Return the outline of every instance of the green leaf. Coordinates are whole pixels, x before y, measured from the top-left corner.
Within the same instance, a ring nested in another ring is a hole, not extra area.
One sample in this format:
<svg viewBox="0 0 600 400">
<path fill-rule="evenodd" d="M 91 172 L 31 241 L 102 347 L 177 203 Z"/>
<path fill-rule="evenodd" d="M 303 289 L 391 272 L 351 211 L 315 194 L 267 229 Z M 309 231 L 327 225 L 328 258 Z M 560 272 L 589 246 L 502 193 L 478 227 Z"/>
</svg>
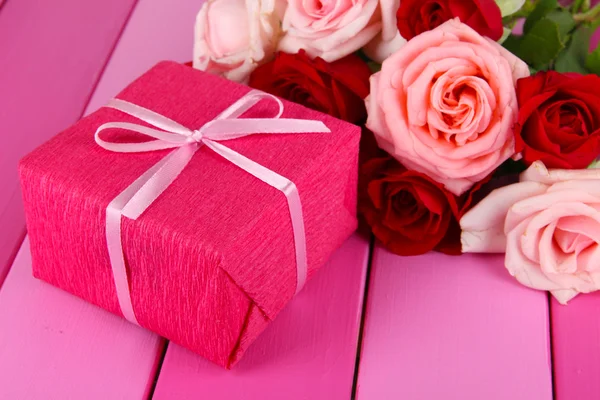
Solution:
<svg viewBox="0 0 600 400">
<path fill-rule="evenodd" d="M 586 168 L 589 169 L 596 169 L 600 168 L 600 160 L 596 159 Z"/>
<path fill-rule="evenodd" d="M 504 17 L 513 14 L 521 9 L 524 4 L 526 0 L 496 0 L 496 4 L 500 7 L 502 17 Z"/>
<path fill-rule="evenodd" d="M 556 61 L 554 68 L 557 72 L 565 73 L 566 72 L 574 72 L 582 74 L 587 74 L 587 71 L 583 64 L 581 64 L 568 50 L 560 54 Z"/>
<path fill-rule="evenodd" d="M 585 67 L 587 58 L 590 39 L 594 31 L 588 26 L 583 25 L 576 29 L 572 36 L 568 46 L 558 57 L 554 66 L 555 70 L 562 73 L 567 72 L 575 72 L 583 74 L 589 73 Z"/>
<path fill-rule="evenodd" d="M 523 38 L 517 55 L 526 62 L 537 69 L 543 69 L 556 58 L 564 47 L 563 41 L 561 41 L 558 24 L 548 19 L 544 18 L 538 21 Z"/>
<path fill-rule="evenodd" d="M 540 0 L 534 9 L 528 17 L 525 23 L 524 28 L 524 33 L 528 33 L 535 25 L 538 21 L 545 17 L 550 12 L 558 8 L 558 4 L 557 0 Z"/>
<path fill-rule="evenodd" d="M 556 23 L 558 27 L 560 37 L 563 44 L 566 44 L 568 34 L 576 27 L 576 23 L 571 13 L 565 10 L 555 10 L 550 12 L 546 16 L 546 18 Z"/>
<path fill-rule="evenodd" d="M 600 45 L 598 45 L 594 51 L 593 51 L 587 55 L 585 62 L 585 67 L 592 73 L 600 75 Z"/>
<path fill-rule="evenodd" d="M 515 55 L 520 58 L 520 48 L 522 40 L 522 37 L 517 35 L 511 34 L 505 40 L 502 44 L 502 46 Z"/>
</svg>

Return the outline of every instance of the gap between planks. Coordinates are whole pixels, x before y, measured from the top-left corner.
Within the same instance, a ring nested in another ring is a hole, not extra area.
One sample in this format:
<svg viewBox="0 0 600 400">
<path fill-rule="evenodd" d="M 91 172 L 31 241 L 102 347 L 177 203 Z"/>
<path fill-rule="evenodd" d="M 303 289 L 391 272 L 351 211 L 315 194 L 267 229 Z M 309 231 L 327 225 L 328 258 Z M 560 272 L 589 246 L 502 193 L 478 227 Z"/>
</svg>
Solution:
<svg viewBox="0 0 600 400">
<path fill-rule="evenodd" d="M 375 247 L 375 238 L 371 235 L 369 242 L 369 252 L 366 270 L 366 274 L 361 315 L 360 325 L 356 353 L 356 362 L 354 372 L 354 376 L 351 396 L 351 400 L 355 400 L 357 395 L 358 378 L 359 374 L 360 361 L 362 353 L 362 347 L 366 316 L 370 283 L 373 258 Z"/>
<path fill-rule="evenodd" d="M 153 399 L 158 400 L 206 398 L 224 400 L 255 399 L 268 400 L 292 400 L 309 399 L 346 400 L 351 399 L 356 368 L 359 332 L 362 318 L 367 264 L 369 257 L 369 241 L 354 233 L 340 248 L 297 296 L 286 307 L 248 350 L 243 359 L 231 371 L 227 371 L 171 342 L 166 355 Z"/>
</svg>

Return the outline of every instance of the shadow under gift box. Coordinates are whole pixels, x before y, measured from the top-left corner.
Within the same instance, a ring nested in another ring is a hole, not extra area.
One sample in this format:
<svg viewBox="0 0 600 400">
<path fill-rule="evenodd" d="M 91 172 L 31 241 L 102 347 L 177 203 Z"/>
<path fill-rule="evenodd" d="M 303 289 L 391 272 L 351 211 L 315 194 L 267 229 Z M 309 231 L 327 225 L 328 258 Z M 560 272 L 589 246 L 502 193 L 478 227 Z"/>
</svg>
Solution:
<svg viewBox="0 0 600 400">
<path fill-rule="evenodd" d="M 203 146 L 170 187 L 136 221 L 122 217 L 122 237 L 135 314 L 141 325 L 225 367 L 235 364 L 253 341 L 292 298 L 296 287 L 296 264 L 291 222 L 284 194 L 259 180 Z M 105 232 L 105 207 L 123 190 L 172 150 L 137 153 L 114 153 L 99 147 L 94 140 L 94 132 L 102 123 L 117 121 L 146 124 L 115 109 L 101 108 L 35 150 L 20 162 L 20 173 L 35 276 L 121 316 L 108 253 Z M 301 198 L 306 232 L 309 279 L 356 228 L 357 159 L 360 128 L 293 103 L 284 101 L 285 109 L 282 117 L 321 120 L 332 132 L 282 135 L 256 135 L 221 143 L 296 183 Z M 131 84 L 117 97 L 154 111 L 193 129 L 199 128 L 248 92 L 250 88 L 171 62 L 162 62 Z M 262 101 L 241 117 L 265 117 L 277 113 L 272 102 Z M 105 138 L 120 141 L 144 141 L 148 139 L 130 132 L 116 129 L 106 132 Z"/>
</svg>

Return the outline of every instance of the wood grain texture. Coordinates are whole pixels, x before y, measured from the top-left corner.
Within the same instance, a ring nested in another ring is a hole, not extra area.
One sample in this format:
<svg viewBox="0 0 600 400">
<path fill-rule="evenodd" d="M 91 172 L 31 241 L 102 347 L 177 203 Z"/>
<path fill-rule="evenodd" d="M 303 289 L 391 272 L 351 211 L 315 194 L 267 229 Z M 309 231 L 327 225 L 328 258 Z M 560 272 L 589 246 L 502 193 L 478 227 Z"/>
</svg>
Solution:
<svg viewBox="0 0 600 400">
<path fill-rule="evenodd" d="M 37 400 L 44 399 L 133 400 L 146 398 L 152 383 L 162 343 L 157 336 L 54 287 L 35 279 L 32 275 L 28 239 L 23 245 L 0 292 L 0 399 Z"/>
<path fill-rule="evenodd" d="M 132 81 L 154 66 L 157 62 L 165 60 L 181 62 L 187 62 L 192 60 L 193 50 L 193 35 L 196 16 L 205 0 L 138 0 L 135 10 L 103 75 L 103 80 L 96 90 L 89 104 L 86 114 L 94 111 L 105 104 L 107 100 L 115 96 Z"/>
<path fill-rule="evenodd" d="M 0 206 L 0 285 L 5 277 L 11 259 L 24 236 L 25 226 L 18 184 L 17 167 L 18 159 L 52 136 L 76 121 L 81 115 L 108 58 L 136 0 L 103 0 L 99 1 L 63 0 L 11 0 L 2 5 L 0 17 L 0 129 L 4 142 L 0 148 Z"/>
<path fill-rule="evenodd" d="M 239 364 L 231 371 L 224 370 L 178 346 L 170 344 L 162 367 L 154 396 L 155 400 L 185 399 L 238 400 L 245 399 L 278 400 L 282 399 L 291 400 L 307 399 L 348 400 L 351 396 L 369 247 L 368 242 L 355 234 L 337 252 L 298 296 L 286 308 L 250 348 Z"/>
<path fill-rule="evenodd" d="M 565 306 L 559 304 L 556 300 L 551 299 L 552 341 L 554 366 L 555 400 L 590 399 L 600 399 L 600 292 L 577 296 Z"/>
<path fill-rule="evenodd" d="M 164 344 L 162 339 L 98 308 L 32 278 L 28 246 L 26 241 L 0 294 L 0 399 L 141 399 L 147 397 Z M 92 68 L 91 61 L 97 58 L 89 49 L 105 49 L 108 56 L 121 27 L 110 28 L 122 9 L 122 23 L 127 16 L 125 5 L 133 6 L 134 0 L 109 0 L 97 2 L 25 0 L 7 3 L 0 14 L 0 62 L 5 55 L 4 48 L 13 49 L 12 56 L 29 57 L 28 53 L 14 46 L 4 47 L 18 36 L 3 35 L 10 4 L 20 4 L 24 9 L 10 12 L 11 24 L 38 25 L 38 31 L 29 30 L 30 40 L 40 40 L 38 32 L 45 31 L 40 44 L 47 48 L 39 54 L 45 58 L 45 65 L 39 64 L 37 59 L 26 59 L 25 65 L 0 63 L 0 88 L 4 89 L 8 73 L 17 74 L 23 69 L 23 78 L 14 78 L 24 89 L 15 93 L 21 103 L 4 105 L 9 99 L 2 95 L 0 111 L 2 132 L 24 118 L 25 124 L 10 146 L 0 147 L 0 163 L 5 170 L 15 171 L 14 188 L 18 198 L 9 203 L 4 190 L 0 195 L 0 219 L 3 229 L 0 239 L 12 245 L 16 237 L 11 234 L 23 230 L 22 211 L 16 211 L 21 199 L 16 184 L 16 161 L 23 154 L 78 119 L 103 66 Z M 191 53 L 194 14 L 200 6 L 198 1 L 144 0 L 136 10 L 94 93 L 86 112 L 103 104 L 133 79 L 161 59 Z M 30 119 L 27 104 L 42 113 L 38 119 Z M 0 180 L 6 189 L 12 183 L 12 176 L 1 175 Z M 0 246 L 0 270 L 3 259 L 9 250 Z M 95 31 L 93 39 L 86 36 L 87 29 Z M 9 119 L 3 118 L 8 111 L 17 114 Z M 32 102 L 26 102 L 27 97 L 40 96 Z M 65 49 L 58 49 L 61 42 L 65 42 Z M 4 229 L 8 223 L 12 224 L 9 232 Z M 73 28 L 64 20 L 72 20 Z M 40 69 L 47 73 L 38 76 Z M 75 112 L 67 112 L 71 105 Z"/>
<path fill-rule="evenodd" d="M 504 270 L 502 256 L 479 256 L 467 255 L 451 257 L 436 253 L 415 257 L 398 257 L 378 247 L 374 252 L 358 378 L 357 400 L 411 399 L 415 400 L 449 399 L 466 400 L 552 400 L 552 387 L 548 335 L 548 310 L 546 294 L 521 287 Z"/>
</svg>

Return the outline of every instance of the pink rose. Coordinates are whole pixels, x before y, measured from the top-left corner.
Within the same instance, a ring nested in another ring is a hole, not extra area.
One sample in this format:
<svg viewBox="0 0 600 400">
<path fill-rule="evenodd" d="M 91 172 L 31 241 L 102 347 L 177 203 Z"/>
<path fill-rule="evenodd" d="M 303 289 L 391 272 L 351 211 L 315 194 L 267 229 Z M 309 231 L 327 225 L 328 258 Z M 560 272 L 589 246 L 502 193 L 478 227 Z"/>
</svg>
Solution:
<svg viewBox="0 0 600 400">
<path fill-rule="evenodd" d="M 397 51 L 406 44 L 406 40 L 398 32 L 396 14 L 400 4 L 400 0 L 380 0 L 381 18 L 382 25 L 381 32 L 363 48 L 364 53 L 372 60 L 376 62 L 381 63 L 391 55 Z"/>
<path fill-rule="evenodd" d="M 207 0 L 202 7 L 196 19 L 195 34 L 194 57 L 193 64 L 194 68 L 217 74 L 238 82 L 246 82 L 251 72 L 260 64 L 269 61 L 273 58 L 280 35 L 280 27 L 281 21 L 278 15 L 277 0 Z"/>
<path fill-rule="evenodd" d="M 536 160 L 521 176 L 520 182 L 497 189 L 462 217 L 460 223 L 462 230 L 461 240 L 463 252 L 505 252 L 505 267 L 521 283 L 532 288 L 551 291 L 560 303 L 564 304 L 579 293 L 587 293 L 600 289 L 600 169 L 576 170 L 547 170 L 542 162 Z"/>
<path fill-rule="evenodd" d="M 296 53 L 303 48 L 310 57 L 320 57 L 328 62 L 336 61 L 361 48 L 375 37 L 381 31 L 381 14 L 379 8 L 379 0 L 288 0 L 288 5 L 283 20 L 284 36 L 279 44 L 279 50 L 288 53 Z"/>
<path fill-rule="evenodd" d="M 412 39 L 383 63 L 381 71 L 371 76 L 371 93 L 366 100 L 368 115 L 367 127 L 375 133 L 379 146 L 394 156 L 407 167 L 426 174 L 455 194 L 460 195 L 492 172 L 503 162 L 514 154 L 513 126 L 518 114 L 515 86 L 517 79 L 530 75 L 527 65 L 495 42 L 482 36 L 455 18 Z"/>
</svg>

